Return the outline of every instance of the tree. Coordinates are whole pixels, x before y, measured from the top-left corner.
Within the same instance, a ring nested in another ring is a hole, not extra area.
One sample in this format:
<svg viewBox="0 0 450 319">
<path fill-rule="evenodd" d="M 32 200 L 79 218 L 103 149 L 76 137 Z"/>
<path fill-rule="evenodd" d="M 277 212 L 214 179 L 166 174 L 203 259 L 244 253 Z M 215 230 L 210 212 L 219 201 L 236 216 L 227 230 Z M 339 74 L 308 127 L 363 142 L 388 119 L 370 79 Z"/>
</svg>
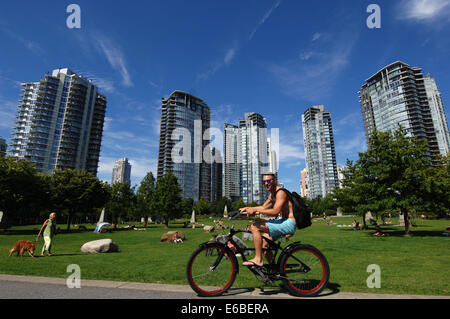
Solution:
<svg viewBox="0 0 450 319">
<path fill-rule="evenodd" d="M 36 168 L 28 160 L 22 159 L 18 159 L 8 156 L 2 156 L 0 159 L 0 210 L 4 211 L 3 221 L 5 224 L 20 221 L 27 218 L 33 217 L 37 217 L 42 209 L 48 205 L 49 189 L 48 179 L 42 174 L 38 174 Z"/>
<path fill-rule="evenodd" d="M 246 207 L 246 205 L 242 198 L 238 198 L 240 199 L 238 201 L 233 203 L 232 207 L 233 211 L 236 211 L 240 209 L 241 208 Z"/>
<path fill-rule="evenodd" d="M 405 233 L 409 234 L 409 214 L 424 203 L 424 195 L 426 191 L 426 174 L 431 166 L 427 153 L 426 140 L 407 136 L 407 134 L 401 127 L 393 133 L 375 131 L 370 138 L 368 151 L 364 153 L 359 153 L 359 158 L 355 164 L 348 162 L 344 173 L 343 190 L 335 192 L 339 203 L 354 203 L 356 210 L 364 215 L 368 211 L 378 213 L 389 210 L 398 211 L 405 217 Z"/>
<path fill-rule="evenodd" d="M 106 207 L 108 212 L 111 216 L 111 220 L 115 229 L 121 220 L 131 217 L 132 209 L 136 202 L 136 196 L 134 193 L 134 187 L 131 187 L 129 182 L 119 183 L 119 182 L 113 184 L 110 188 L 110 198 L 108 202 Z"/>
<path fill-rule="evenodd" d="M 425 180 L 426 190 L 423 194 L 426 202 L 419 208 L 428 214 L 443 217 L 450 212 L 450 155 L 443 157 L 438 157 L 436 160 L 436 165 L 427 169 L 425 175 Z"/>
<path fill-rule="evenodd" d="M 151 210 L 156 214 L 160 214 L 163 219 L 165 227 L 168 228 L 169 220 L 175 218 L 179 217 L 183 214 L 181 203 L 181 197 L 182 191 L 178 183 L 177 178 L 171 171 L 165 175 L 159 178 L 156 183 L 156 188 L 154 194 L 154 199 L 151 204 Z"/>
<path fill-rule="evenodd" d="M 65 169 L 55 171 L 51 177 L 51 196 L 54 207 L 60 211 L 62 216 L 67 216 L 67 230 L 69 230 L 73 217 L 77 216 L 86 215 L 92 210 L 103 207 L 107 201 L 109 196 L 108 191 L 104 184 L 89 172 L 82 170 Z"/>
<path fill-rule="evenodd" d="M 187 198 L 182 198 L 181 203 L 182 215 L 185 216 L 185 215 L 190 217 L 191 216 L 194 205 L 194 200 L 191 198 L 185 197 Z"/>
<path fill-rule="evenodd" d="M 153 199 L 153 195 L 155 191 L 155 179 L 152 173 L 153 172 L 149 172 L 144 178 L 141 182 L 136 194 L 136 208 L 138 217 L 144 218 L 145 227 L 147 225 L 148 217 L 152 215 L 151 206 L 151 202 Z"/>
<path fill-rule="evenodd" d="M 199 214 L 202 215 L 206 215 L 210 213 L 210 204 L 205 200 L 201 198 L 194 206 L 194 210 Z"/>
</svg>

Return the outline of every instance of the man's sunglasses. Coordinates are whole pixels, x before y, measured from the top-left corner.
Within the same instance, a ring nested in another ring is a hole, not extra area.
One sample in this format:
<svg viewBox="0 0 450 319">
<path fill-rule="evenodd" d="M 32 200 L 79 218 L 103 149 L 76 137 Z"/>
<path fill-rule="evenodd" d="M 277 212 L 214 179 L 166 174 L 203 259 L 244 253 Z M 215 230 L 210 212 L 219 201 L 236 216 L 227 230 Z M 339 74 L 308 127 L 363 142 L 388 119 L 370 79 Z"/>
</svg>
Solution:
<svg viewBox="0 0 450 319">
<path fill-rule="evenodd" d="M 272 179 L 267 179 L 269 180 L 263 180 L 263 184 L 265 185 L 266 184 L 270 184 L 272 181 Z"/>
</svg>

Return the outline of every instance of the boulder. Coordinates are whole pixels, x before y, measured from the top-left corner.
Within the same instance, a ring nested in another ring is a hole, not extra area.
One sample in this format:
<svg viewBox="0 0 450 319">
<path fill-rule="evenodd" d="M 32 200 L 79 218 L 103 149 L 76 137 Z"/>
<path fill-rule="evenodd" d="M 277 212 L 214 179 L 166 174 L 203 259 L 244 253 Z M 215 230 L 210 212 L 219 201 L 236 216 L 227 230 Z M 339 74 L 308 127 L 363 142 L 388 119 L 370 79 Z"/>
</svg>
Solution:
<svg viewBox="0 0 450 319">
<path fill-rule="evenodd" d="M 118 252 L 118 247 L 116 243 L 115 243 L 110 239 L 100 239 L 102 240 L 97 240 L 88 242 L 84 244 L 81 248 L 82 253 L 103 253 L 114 252 Z"/>
<path fill-rule="evenodd" d="M 185 236 L 183 232 L 178 230 L 176 231 L 170 231 L 162 235 L 160 241 L 163 242 L 168 242 L 172 241 L 174 235 L 177 234 L 180 239 L 185 240 Z"/>
</svg>

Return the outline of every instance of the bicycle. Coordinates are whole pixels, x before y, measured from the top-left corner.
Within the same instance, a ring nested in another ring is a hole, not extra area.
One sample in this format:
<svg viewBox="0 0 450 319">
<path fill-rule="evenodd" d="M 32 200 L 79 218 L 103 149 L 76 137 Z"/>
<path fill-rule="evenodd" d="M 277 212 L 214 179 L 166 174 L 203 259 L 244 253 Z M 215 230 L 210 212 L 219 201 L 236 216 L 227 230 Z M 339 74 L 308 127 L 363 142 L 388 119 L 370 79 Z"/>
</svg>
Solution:
<svg viewBox="0 0 450 319">
<path fill-rule="evenodd" d="M 265 264 L 261 267 L 254 265 L 246 267 L 264 284 L 271 284 L 275 281 L 280 280 L 291 295 L 302 297 L 310 297 L 318 295 L 328 284 L 330 271 L 327 259 L 320 250 L 311 245 L 294 242 L 283 248 L 281 247 L 282 237 L 276 241 L 263 237 L 268 242 L 268 248 L 263 248 L 263 251 L 271 251 L 273 256 L 269 264 Z M 243 261 L 247 261 L 245 251 L 254 251 L 254 248 L 241 247 L 234 236 L 238 233 L 250 231 L 246 229 L 234 229 L 237 216 L 246 215 L 239 212 L 234 212 L 229 215 L 232 225 L 228 234 L 221 237 L 223 242 L 211 241 L 203 243 L 193 252 L 188 261 L 186 271 L 187 279 L 192 289 L 200 296 L 207 297 L 220 296 L 227 292 L 233 284 L 239 271 L 239 266 L 236 253 L 241 254 Z M 281 249 L 280 256 L 276 256 Z"/>
</svg>

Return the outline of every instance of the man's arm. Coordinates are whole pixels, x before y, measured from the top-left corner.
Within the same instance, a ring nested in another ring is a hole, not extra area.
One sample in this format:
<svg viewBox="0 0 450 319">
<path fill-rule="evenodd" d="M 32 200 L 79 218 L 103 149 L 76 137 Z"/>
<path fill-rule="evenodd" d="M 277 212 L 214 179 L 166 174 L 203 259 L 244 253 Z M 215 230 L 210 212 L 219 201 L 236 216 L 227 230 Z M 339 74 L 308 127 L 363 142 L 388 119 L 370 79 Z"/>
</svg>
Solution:
<svg viewBox="0 0 450 319">
<path fill-rule="evenodd" d="M 260 212 L 261 210 L 268 209 L 273 206 L 272 201 L 272 195 L 271 193 L 265 203 L 261 206 L 253 207 L 245 207 L 240 209 L 239 211 L 242 212 L 248 212 L 248 210 Z"/>
<path fill-rule="evenodd" d="M 275 203 L 272 208 L 266 208 L 258 209 L 257 212 L 258 212 L 265 215 L 272 216 L 278 216 L 282 211 L 282 209 L 284 205 L 288 200 L 287 194 L 283 191 L 276 193 Z"/>
</svg>

